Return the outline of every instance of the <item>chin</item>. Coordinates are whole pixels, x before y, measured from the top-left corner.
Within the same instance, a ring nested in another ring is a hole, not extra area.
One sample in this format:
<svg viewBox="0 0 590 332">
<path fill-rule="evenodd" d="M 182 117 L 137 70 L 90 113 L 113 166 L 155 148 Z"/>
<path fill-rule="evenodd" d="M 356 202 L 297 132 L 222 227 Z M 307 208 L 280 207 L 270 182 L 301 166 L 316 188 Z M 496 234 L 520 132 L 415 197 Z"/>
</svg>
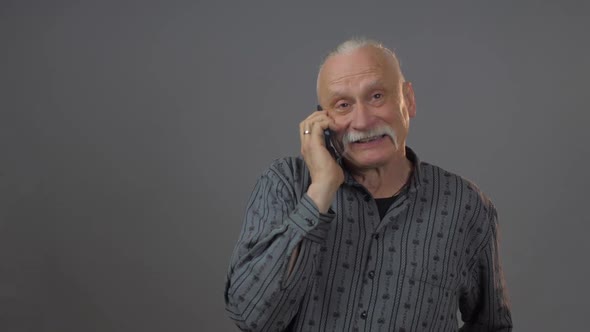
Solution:
<svg viewBox="0 0 590 332">
<path fill-rule="evenodd" d="M 360 169 L 366 169 L 377 168 L 385 165 L 391 160 L 391 156 L 382 154 L 378 155 L 371 154 L 367 155 L 364 154 L 359 156 L 352 155 L 347 158 L 348 163 L 355 168 Z"/>
</svg>

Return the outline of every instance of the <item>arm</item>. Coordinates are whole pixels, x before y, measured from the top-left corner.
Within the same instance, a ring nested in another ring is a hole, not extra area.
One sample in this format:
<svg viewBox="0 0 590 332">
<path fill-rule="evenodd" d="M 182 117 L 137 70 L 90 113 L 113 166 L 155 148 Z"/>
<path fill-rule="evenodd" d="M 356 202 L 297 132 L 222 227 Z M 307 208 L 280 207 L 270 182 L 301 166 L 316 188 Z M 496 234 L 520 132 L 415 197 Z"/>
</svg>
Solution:
<svg viewBox="0 0 590 332">
<path fill-rule="evenodd" d="M 460 330 L 464 332 L 487 331 L 512 331 L 512 321 L 507 292 L 498 253 L 497 213 L 490 203 L 486 217 L 487 231 L 484 235 L 481 250 L 475 255 L 471 264 L 468 285 L 460 297 L 459 304 L 462 319 L 465 323 Z"/>
<path fill-rule="evenodd" d="M 296 314 L 300 303 L 311 280 L 314 269 L 316 252 L 328 231 L 333 215 L 321 214 L 312 200 L 306 195 L 295 197 L 296 190 L 291 182 L 284 177 L 278 169 L 272 167 L 259 179 L 253 192 L 247 209 L 242 231 L 232 257 L 225 293 L 226 299 L 226 308 L 230 316 L 242 330 L 253 331 L 280 330 L 287 326 Z M 298 250 L 298 258 L 294 255 Z"/>
<path fill-rule="evenodd" d="M 344 180 L 343 171 L 326 149 L 323 131 L 335 125 L 324 110 L 312 114 L 300 123 L 301 151 L 306 167 L 290 167 L 284 163 L 278 162 L 260 178 L 252 195 L 247 211 L 242 232 L 232 258 L 226 289 L 226 309 L 231 317 L 242 330 L 252 331 L 284 330 L 296 315 L 300 303 L 311 281 L 319 245 L 325 239 L 334 215 L 325 214 L 337 190 Z M 307 178 L 311 178 L 311 184 L 307 185 Z M 297 172 L 303 169 L 308 171 Z"/>
</svg>

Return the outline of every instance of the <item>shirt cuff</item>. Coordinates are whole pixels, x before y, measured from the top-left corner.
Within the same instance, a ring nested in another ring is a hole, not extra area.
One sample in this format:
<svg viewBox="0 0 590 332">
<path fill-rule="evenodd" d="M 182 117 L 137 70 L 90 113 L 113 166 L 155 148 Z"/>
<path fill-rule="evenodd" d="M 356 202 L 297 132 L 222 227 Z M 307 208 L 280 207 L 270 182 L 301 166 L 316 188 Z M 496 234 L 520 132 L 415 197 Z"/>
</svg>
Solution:
<svg viewBox="0 0 590 332">
<path fill-rule="evenodd" d="M 326 237 L 331 226 L 330 224 L 336 215 L 329 210 L 328 213 L 320 213 L 317 207 L 308 195 L 304 194 L 298 205 L 296 207 L 294 211 L 290 214 L 289 218 L 296 228 L 304 233 L 304 237 L 319 243 L 323 242 Z"/>
</svg>

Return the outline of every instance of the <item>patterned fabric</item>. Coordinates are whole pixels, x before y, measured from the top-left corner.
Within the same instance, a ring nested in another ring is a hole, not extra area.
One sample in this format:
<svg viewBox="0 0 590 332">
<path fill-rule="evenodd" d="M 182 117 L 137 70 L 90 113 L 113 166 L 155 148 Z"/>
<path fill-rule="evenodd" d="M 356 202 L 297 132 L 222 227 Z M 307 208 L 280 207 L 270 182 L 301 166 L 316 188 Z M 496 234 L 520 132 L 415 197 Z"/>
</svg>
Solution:
<svg viewBox="0 0 590 332">
<path fill-rule="evenodd" d="M 323 215 L 305 193 L 310 183 L 308 170 L 302 158 L 288 158 L 277 160 L 260 177 L 251 196 L 240 236 L 231 260 L 225 294 L 227 313 L 243 331 L 403 331 L 459 331 L 458 310 L 464 323 L 460 331 L 511 331 L 511 316 L 498 253 L 496 211 L 490 200 L 472 183 L 440 168 L 420 161 L 412 150 L 407 148 L 407 157 L 415 165 L 409 185 L 399 196 L 383 218 L 379 218 L 375 201 L 365 188 L 357 183 L 349 173 L 345 173 L 345 182 L 339 189 L 328 213 Z M 300 242 L 300 251 L 292 273 L 287 276 L 289 257 Z"/>
</svg>

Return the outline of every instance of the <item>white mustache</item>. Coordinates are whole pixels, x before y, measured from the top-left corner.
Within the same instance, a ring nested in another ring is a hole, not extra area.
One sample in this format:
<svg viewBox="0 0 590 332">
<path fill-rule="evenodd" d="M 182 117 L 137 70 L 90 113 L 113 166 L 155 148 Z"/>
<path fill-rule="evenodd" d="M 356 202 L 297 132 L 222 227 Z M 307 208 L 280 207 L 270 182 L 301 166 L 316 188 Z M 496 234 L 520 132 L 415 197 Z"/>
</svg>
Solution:
<svg viewBox="0 0 590 332">
<path fill-rule="evenodd" d="M 397 146 L 397 138 L 394 129 L 388 126 L 381 126 L 365 131 L 359 131 L 353 130 L 347 131 L 343 137 L 343 145 L 346 147 L 348 144 L 356 142 L 361 140 L 375 137 L 385 135 L 389 136 L 392 140 L 395 146 Z"/>
</svg>

